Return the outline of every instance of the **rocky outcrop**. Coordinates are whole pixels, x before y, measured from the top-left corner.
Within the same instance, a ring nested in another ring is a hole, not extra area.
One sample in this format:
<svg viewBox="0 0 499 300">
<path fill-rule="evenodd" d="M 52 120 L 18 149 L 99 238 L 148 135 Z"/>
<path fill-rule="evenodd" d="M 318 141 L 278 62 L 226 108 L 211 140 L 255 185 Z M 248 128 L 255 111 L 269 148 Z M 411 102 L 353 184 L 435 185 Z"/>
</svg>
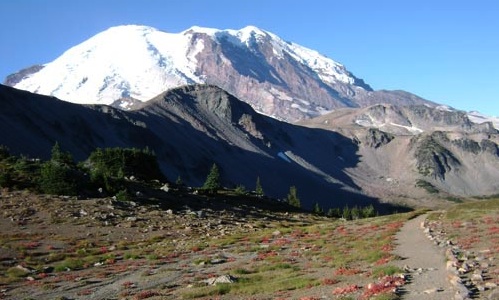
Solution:
<svg viewBox="0 0 499 300">
<path fill-rule="evenodd" d="M 41 65 L 34 65 L 30 67 L 28 67 L 8 76 L 7 77 L 4 82 L 5 85 L 12 86 L 16 85 L 18 83 L 29 76 L 30 75 L 35 73 L 41 70 L 45 66 Z"/>
<path fill-rule="evenodd" d="M 460 167 L 461 163 L 450 150 L 444 147 L 438 140 L 438 136 L 442 136 L 442 132 L 428 136 L 426 136 L 419 140 L 417 148 L 415 152 L 416 164 L 419 173 L 425 176 L 432 177 L 435 179 L 439 179 L 444 180 L 446 173 L 454 169 L 458 169 Z M 444 134 L 444 139 L 446 138 Z"/>
<path fill-rule="evenodd" d="M 375 149 L 385 145 L 389 143 L 395 138 L 393 135 L 374 128 L 370 128 L 367 132 L 365 139 L 365 141 L 366 145 Z"/>
</svg>

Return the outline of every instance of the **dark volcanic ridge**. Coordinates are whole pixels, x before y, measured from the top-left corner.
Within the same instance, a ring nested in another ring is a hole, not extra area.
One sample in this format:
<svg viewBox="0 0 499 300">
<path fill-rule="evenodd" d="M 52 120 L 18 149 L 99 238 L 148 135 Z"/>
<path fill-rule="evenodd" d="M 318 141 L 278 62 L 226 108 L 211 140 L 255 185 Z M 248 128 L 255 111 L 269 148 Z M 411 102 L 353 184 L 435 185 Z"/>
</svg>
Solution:
<svg viewBox="0 0 499 300">
<path fill-rule="evenodd" d="M 383 201 L 430 206 L 443 204 L 429 199 L 439 198 L 496 194 L 499 189 L 499 152 L 497 131 L 486 126 L 471 126 L 458 111 L 454 116 L 445 114 L 441 121 L 436 116 L 443 113 L 433 108 L 416 106 L 404 108 L 387 105 L 384 110 L 377 107 L 358 110 L 363 119 L 367 113 L 377 122 L 382 118 L 396 128 L 434 120 L 440 124 L 439 131 L 401 132 L 355 123 L 355 117 L 343 118 L 350 121 L 337 127 L 334 122 L 341 119 L 340 111 L 296 125 L 284 122 L 256 113 L 251 106 L 214 85 L 189 85 L 170 90 L 142 104 L 135 110 L 125 111 L 102 105 L 78 105 L 4 86 L 0 86 L 0 121 L 3 125 L 0 143 L 10 148 L 12 152 L 37 157 L 48 158 L 51 147 L 57 142 L 78 160 L 86 159 L 95 148 L 112 147 L 132 147 L 153 149 L 163 172 L 171 181 L 178 177 L 191 186 L 201 186 L 214 162 L 220 167 L 223 186 L 231 187 L 242 185 L 251 190 L 259 176 L 267 195 L 277 198 L 285 198 L 291 186 L 296 186 L 303 205 L 310 208 L 316 202 L 325 207 L 340 207 L 344 205 L 363 205 Z"/>
</svg>

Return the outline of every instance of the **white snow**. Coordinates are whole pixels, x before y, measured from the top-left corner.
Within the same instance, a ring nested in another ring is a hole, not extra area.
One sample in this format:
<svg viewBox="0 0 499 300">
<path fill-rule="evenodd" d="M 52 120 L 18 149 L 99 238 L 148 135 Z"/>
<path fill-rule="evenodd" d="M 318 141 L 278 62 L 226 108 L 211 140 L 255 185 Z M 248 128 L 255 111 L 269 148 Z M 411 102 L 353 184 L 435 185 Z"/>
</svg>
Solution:
<svg viewBox="0 0 499 300">
<path fill-rule="evenodd" d="M 46 64 L 44 68 L 19 82 L 15 87 L 37 93 L 54 96 L 67 101 L 84 104 L 110 104 L 123 97 L 131 97 L 145 102 L 170 88 L 192 83 L 205 83 L 205 76 L 195 73 L 198 63 L 196 57 L 204 48 L 203 40 L 198 38 L 192 46 L 192 34 L 203 33 L 217 39 L 224 37 L 239 46 L 250 47 L 252 43 L 265 39 L 269 39 L 277 56 L 283 58 L 285 53 L 315 71 L 322 80 L 330 83 L 339 81 L 353 84 L 354 79 L 344 66 L 322 55 L 315 51 L 293 43 L 286 42 L 274 34 L 260 29 L 254 26 L 248 26 L 239 30 L 228 29 L 224 30 L 194 26 L 180 33 L 167 33 L 148 26 L 126 25 L 110 28 L 73 47 L 51 62 Z M 272 90 L 282 99 L 291 101 L 290 97 L 279 91 Z"/>
<path fill-rule="evenodd" d="M 410 133 L 415 134 L 419 134 L 425 131 L 415 126 L 407 126 L 391 122 L 389 123 L 384 123 L 376 122 L 371 119 L 367 119 L 365 115 L 364 118 L 358 119 L 354 121 L 357 125 L 364 127 L 372 127 L 380 129 L 388 125 L 403 128 L 409 131 Z"/>
<path fill-rule="evenodd" d="M 398 124 L 391 122 L 390 125 L 407 129 L 410 132 L 414 134 L 418 134 L 423 132 L 425 131 L 421 129 L 413 126 L 406 126 L 399 124 Z"/>
<path fill-rule="evenodd" d="M 446 111 L 450 112 L 455 111 L 454 109 L 446 105 L 441 105 L 439 106 L 438 106 L 435 108 L 442 111 Z"/>
<path fill-rule="evenodd" d="M 287 155 L 283 152 L 279 152 L 278 151 L 277 156 L 280 158 L 289 163 L 291 163 L 291 161 Z"/>
<path fill-rule="evenodd" d="M 493 116 L 488 116 L 476 111 L 472 111 L 467 114 L 467 115 L 470 121 L 477 124 L 481 124 L 485 122 L 492 122 L 495 128 L 499 130 L 499 117 Z"/>
<path fill-rule="evenodd" d="M 111 28 L 70 49 L 54 61 L 46 65 L 43 69 L 17 84 L 15 87 L 48 95 L 52 95 L 62 99 L 77 103 L 94 103 L 109 104 L 124 96 L 135 98 L 142 101 L 148 100 L 169 88 L 188 83 L 202 81 L 194 74 L 196 63 L 194 55 L 204 47 L 199 41 L 194 47 L 189 47 L 189 40 L 181 35 L 162 32 L 150 27 L 130 25 Z"/>
<path fill-rule="evenodd" d="M 297 103 L 293 103 L 292 102 L 291 107 L 299 110 L 305 113 L 309 113 L 310 111 L 310 110 L 304 107 Z"/>
</svg>

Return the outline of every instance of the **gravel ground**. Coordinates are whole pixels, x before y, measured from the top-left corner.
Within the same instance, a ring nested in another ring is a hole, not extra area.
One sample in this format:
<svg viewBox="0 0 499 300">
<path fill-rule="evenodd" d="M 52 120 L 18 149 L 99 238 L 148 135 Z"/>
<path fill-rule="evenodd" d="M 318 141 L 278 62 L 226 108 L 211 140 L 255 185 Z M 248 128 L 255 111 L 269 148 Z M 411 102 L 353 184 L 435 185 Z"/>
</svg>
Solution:
<svg viewBox="0 0 499 300">
<path fill-rule="evenodd" d="M 428 215 L 422 215 L 407 222 L 397 234 L 397 246 L 394 253 L 402 257 L 404 259 L 398 262 L 399 266 L 407 269 L 410 277 L 410 283 L 404 286 L 404 292 L 401 299 L 411 299 L 444 300 L 453 299 L 455 292 L 454 288 L 447 279 L 447 275 L 445 258 L 443 250 L 439 248 L 427 238 L 421 225 Z"/>
</svg>

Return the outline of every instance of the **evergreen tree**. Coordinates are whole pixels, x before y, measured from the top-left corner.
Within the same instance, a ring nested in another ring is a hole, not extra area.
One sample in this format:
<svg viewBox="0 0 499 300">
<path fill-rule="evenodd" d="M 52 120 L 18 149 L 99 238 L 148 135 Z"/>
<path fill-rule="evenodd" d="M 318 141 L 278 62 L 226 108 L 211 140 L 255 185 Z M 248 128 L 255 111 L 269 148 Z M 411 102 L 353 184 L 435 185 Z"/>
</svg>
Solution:
<svg viewBox="0 0 499 300">
<path fill-rule="evenodd" d="M 322 208 L 320 206 L 318 202 L 317 201 L 314 205 L 313 209 L 313 213 L 317 215 L 322 215 L 324 212 Z"/>
<path fill-rule="evenodd" d="M 237 185 L 235 189 L 236 190 L 234 190 L 237 195 L 247 195 L 247 191 L 244 185 Z"/>
<path fill-rule="evenodd" d="M 51 151 L 51 161 L 60 164 L 68 165 L 69 166 L 73 166 L 74 164 L 73 158 L 69 152 L 63 152 L 60 147 L 58 143 L 59 142 L 56 142 L 53 147 Z"/>
<path fill-rule="evenodd" d="M 260 197 L 264 196 L 264 192 L 260 182 L 260 177 L 258 176 L 256 180 L 256 184 L 255 191 L 257 196 Z"/>
<path fill-rule="evenodd" d="M 97 185 L 103 185 L 108 192 L 117 192 L 123 188 L 125 177 L 133 176 L 144 180 L 163 179 L 163 175 L 161 172 L 154 153 L 147 148 L 143 150 L 132 148 L 111 148 L 99 149 L 99 148 L 92 152 L 88 160 L 92 182 Z"/>
<path fill-rule="evenodd" d="M 347 220 L 350 220 L 351 218 L 351 212 L 349 207 L 347 206 L 346 206 L 343 208 L 342 217 L 343 218 Z"/>
<path fill-rule="evenodd" d="M 356 206 L 354 206 L 350 211 L 351 219 L 355 220 L 360 218 L 361 217 L 360 213 L 361 213 L 360 209 Z"/>
<path fill-rule="evenodd" d="M 297 190 L 295 186 L 291 186 L 287 197 L 287 201 L 290 205 L 295 207 L 300 208 L 301 206 L 300 200 L 297 195 Z"/>
<path fill-rule="evenodd" d="M 180 175 L 178 175 L 178 176 L 175 183 L 177 186 L 183 186 L 183 182 Z"/>
<path fill-rule="evenodd" d="M 327 211 L 327 216 L 329 217 L 340 218 L 341 216 L 341 212 L 339 208 L 329 208 L 328 213 Z"/>
<path fill-rule="evenodd" d="M 8 148 L 2 145 L 0 145 L 0 160 L 2 160 L 10 157 L 10 154 Z"/>
<path fill-rule="evenodd" d="M 50 160 L 42 164 L 40 172 L 40 187 L 43 192 L 48 194 L 67 195 L 76 195 L 77 191 L 76 171 L 72 156 L 66 152 L 62 152 L 58 143 L 55 143 L 52 149 L 52 154 Z"/>
<path fill-rule="evenodd" d="M 376 216 L 376 212 L 373 205 L 372 204 L 368 206 L 363 208 L 362 211 L 362 217 L 364 218 L 368 218 Z"/>
<path fill-rule="evenodd" d="M 219 170 L 216 164 L 214 163 L 210 171 L 202 188 L 202 189 L 206 190 L 210 193 L 215 193 L 219 190 L 221 186 L 220 181 L 220 175 Z"/>
</svg>

